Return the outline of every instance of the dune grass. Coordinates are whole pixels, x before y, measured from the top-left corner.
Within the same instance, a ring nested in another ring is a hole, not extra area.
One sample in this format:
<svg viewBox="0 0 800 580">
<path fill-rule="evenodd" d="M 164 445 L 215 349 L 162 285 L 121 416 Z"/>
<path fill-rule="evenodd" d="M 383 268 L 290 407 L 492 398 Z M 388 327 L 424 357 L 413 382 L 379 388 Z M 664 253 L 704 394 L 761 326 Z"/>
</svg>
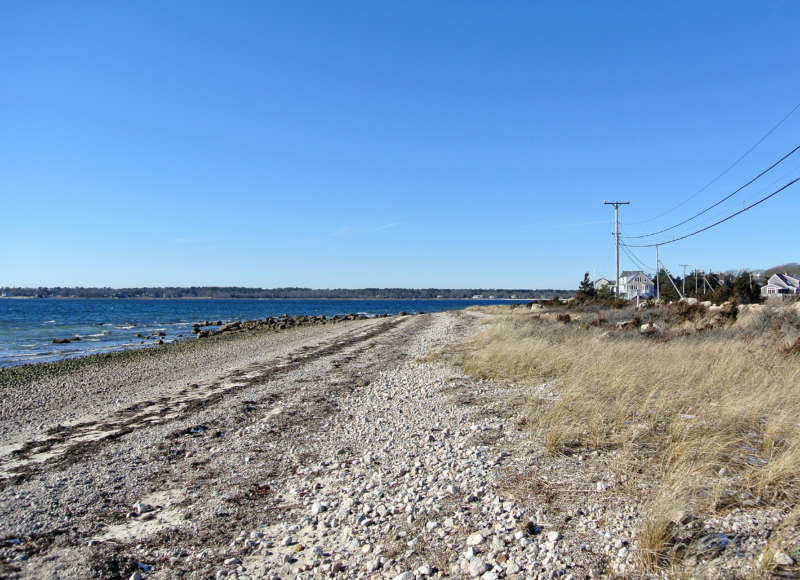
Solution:
<svg viewBox="0 0 800 580">
<path fill-rule="evenodd" d="M 796 506 L 800 489 L 800 357 L 790 348 L 799 333 L 800 323 L 794 310 L 784 311 L 772 321 L 768 312 L 744 330 L 729 327 L 686 336 L 682 333 L 656 338 L 642 337 L 635 328 L 625 331 L 582 323 L 566 323 L 520 311 L 493 316 L 479 335 L 450 357 L 468 373 L 482 377 L 539 383 L 551 381 L 558 395 L 553 400 L 533 396 L 527 404 L 533 431 L 551 453 L 568 453 L 580 450 L 616 449 L 621 457 L 616 467 L 632 477 L 656 482 L 657 492 L 647 499 L 646 517 L 639 533 L 639 554 L 644 568 L 674 565 L 681 556 L 674 551 L 675 513 L 691 514 L 696 518 L 722 510 L 760 506 Z"/>
</svg>

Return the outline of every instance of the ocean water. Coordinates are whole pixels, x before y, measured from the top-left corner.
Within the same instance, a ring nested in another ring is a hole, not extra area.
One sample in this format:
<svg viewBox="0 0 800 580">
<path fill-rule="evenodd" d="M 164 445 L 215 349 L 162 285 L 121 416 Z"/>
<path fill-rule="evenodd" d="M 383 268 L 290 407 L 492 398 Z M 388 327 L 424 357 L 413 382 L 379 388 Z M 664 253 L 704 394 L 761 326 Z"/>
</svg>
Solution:
<svg viewBox="0 0 800 580">
<path fill-rule="evenodd" d="M 193 323 L 200 321 L 226 321 L 272 317 L 282 315 L 327 315 L 359 313 L 368 315 L 393 314 L 400 312 L 433 312 L 464 308 L 476 304 L 482 305 L 513 302 L 488 300 L 202 300 L 36 299 L 0 299 L 0 367 L 57 360 L 101 352 L 156 345 L 158 338 L 145 338 L 159 332 L 165 333 L 164 342 L 195 338 L 191 333 Z M 64 344 L 52 344 L 53 339 L 77 337 L 81 340 Z"/>
</svg>

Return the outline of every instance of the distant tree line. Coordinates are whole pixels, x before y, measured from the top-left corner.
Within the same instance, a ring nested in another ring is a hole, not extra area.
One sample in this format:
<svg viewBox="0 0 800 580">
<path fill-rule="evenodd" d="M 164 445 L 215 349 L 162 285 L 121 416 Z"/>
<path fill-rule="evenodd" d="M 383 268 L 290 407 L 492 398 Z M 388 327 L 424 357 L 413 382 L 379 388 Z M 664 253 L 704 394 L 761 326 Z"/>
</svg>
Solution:
<svg viewBox="0 0 800 580">
<path fill-rule="evenodd" d="M 760 276 L 747 270 L 716 273 L 695 271 L 688 273 L 685 280 L 680 276 L 671 275 L 663 268 L 659 271 L 657 280 L 647 273 L 660 290 L 660 297 L 667 301 L 680 299 L 680 293 L 687 297 L 694 297 L 702 301 L 708 300 L 717 304 L 733 299 L 742 304 L 762 302 L 760 290 L 766 280 L 766 276 Z M 595 289 L 587 271 L 578 286 L 576 297 L 579 302 L 606 301 L 613 296 L 613 290 L 611 286 L 601 289 Z M 795 264 L 787 264 L 767 271 L 786 271 L 787 267 Z"/>
<path fill-rule="evenodd" d="M 662 268 L 658 278 L 661 296 L 664 300 L 674 300 L 679 298 L 675 285 L 686 297 L 694 297 L 700 300 L 709 300 L 718 304 L 733 298 L 740 303 L 756 303 L 761 301 L 760 290 L 763 283 L 762 278 L 746 270 L 737 272 L 713 273 L 692 272 L 686 276 L 685 285 L 682 276 L 671 276 L 674 284 L 670 282 L 669 274 Z"/>
<path fill-rule="evenodd" d="M 547 298 L 557 295 L 565 298 L 574 295 L 574 291 L 553 289 L 448 289 L 430 288 L 422 289 L 400 288 L 326 289 L 316 289 L 293 287 L 268 289 L 243 287 L 195 286 L 191 287 L 145 287 L 129 288 L 57 287 L 0 287 L 0 294 L 7 297 L 70 298 L 181 298 L 244 299 L 331 299 L 335 298 L 356 299 L 468 299 L 478 296 L 485 299 L 492 297 L 499 299 L 514 298 L 524 299 Z"/>
</svg>

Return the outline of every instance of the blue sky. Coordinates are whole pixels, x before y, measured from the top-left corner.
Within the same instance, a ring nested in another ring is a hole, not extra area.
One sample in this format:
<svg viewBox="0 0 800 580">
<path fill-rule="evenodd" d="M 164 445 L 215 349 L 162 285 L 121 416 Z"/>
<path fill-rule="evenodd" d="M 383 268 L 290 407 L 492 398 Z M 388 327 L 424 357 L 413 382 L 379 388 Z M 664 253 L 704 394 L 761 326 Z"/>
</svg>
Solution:
<svg viewBox="0 0 800 580">
<path fill-rule="evenodd" d="M 0 9 L 0 201 L 5 224 L 0 264 L 0 285 L 216 285 L 337 287 L 341 286 L 575 288 L 584 271 L 613 276 L 612 212 L 603 200 L 630 200 L 621 213 L 623 235 L 645 234 L 676 223 L 725 196 L 800 142 L 799 110 L 722 178 L 672 211 L 734 162 L 800 102 L 800 45 L 795 38 L 800 6 L 797 2 L 547 3 L 395 2 L 190 2 L 7 2 Z M 793 233 L 800 208 L 799 185 L 716 229 L 660 249 L 666 265 L 677 272 L 681 263 L 716 269 L 770 266 L 798 259 Z M 678 232 L 690 231 L 757 199 L 800 173 L 800 153 L 735 197 Z M 655 251 L 644 248 L 635 255 L 651 264 Z M 634 266 L 623 253 L 622 268 Z"/>
</svg>

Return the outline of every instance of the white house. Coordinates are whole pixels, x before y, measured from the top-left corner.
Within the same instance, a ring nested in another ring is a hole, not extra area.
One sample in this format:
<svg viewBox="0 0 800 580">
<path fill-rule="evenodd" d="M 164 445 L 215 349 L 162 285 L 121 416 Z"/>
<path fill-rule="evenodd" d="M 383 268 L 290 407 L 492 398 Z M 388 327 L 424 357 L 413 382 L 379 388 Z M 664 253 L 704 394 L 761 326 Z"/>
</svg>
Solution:
<svg viewBox="0 0 800 580">
<path fill-rule="evenodd" d="M 770 277 L 767 284 L 761 288 L 761 296 L 766 297 L 787 294 L 796 294 L 800 293 L 800 278 L 784 273 L 776 273 Z"/>
<path fill-rule="evenodd" d="M 637 297 L 646 298 L 651 298 L 654 294 L 654 284 L 652 280 L 641 271 L 624 271 L 620 274 L 619 283 L 619 295 L 628 299 L 633 299 Z"/>
<path fill-rule="evenodd" d="M 611 287 L 612 285 L 611 281 L 603 277 L 599 277 L 593 284 L 595 290 L 602 290 Z"/>
</svg>

